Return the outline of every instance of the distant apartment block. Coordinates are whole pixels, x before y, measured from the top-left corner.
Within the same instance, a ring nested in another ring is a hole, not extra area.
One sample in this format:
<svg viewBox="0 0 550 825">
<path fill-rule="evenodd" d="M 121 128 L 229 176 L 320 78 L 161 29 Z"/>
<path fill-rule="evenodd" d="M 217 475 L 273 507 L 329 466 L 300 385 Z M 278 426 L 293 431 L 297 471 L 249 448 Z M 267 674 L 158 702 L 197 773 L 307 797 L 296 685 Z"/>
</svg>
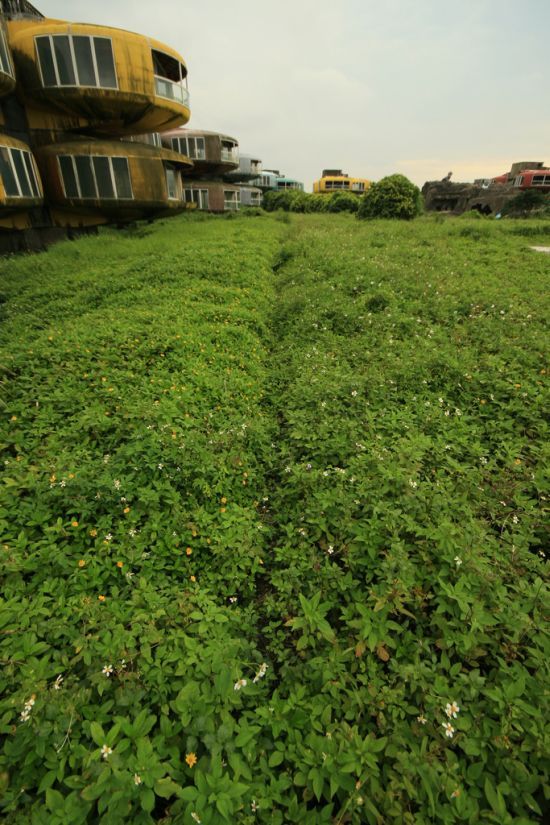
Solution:
<svg viewBox="0 0 550 825">
<path fill-rule="evenodd" d="M 313 192 L 320 194 L 332 194 L 336 192 L 346 192 L 361 195 L 369 188 L 371 183 L 368 179 L 351 177 L 346 173 L 341 170 L 335 170 L 328 169 L 323 170 L 321 178 L 313 182 Z"/>
</svg>

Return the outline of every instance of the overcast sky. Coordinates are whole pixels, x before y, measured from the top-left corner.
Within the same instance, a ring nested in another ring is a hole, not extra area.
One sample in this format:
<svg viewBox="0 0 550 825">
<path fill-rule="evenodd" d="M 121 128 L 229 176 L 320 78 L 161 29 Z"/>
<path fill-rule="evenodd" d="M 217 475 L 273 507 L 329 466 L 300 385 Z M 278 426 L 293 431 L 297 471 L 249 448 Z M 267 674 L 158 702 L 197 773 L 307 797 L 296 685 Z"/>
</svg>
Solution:
<svg viewBox="0 0 550 825">
<path fill-rule="evenodd" d="M 323 168 L 341 168 L 350 174 L 375 180 L 394 172 L 401 172 L 420 185 L 427 179 L 439 179 L 452 169 L 454 181 L 502 174 L 516 160 L 550 161 L 550 0 L 236 0 L 32 0 L 45 16 L 129 29 L 159 39 L 181 53 L 188 65 L 192 115 L 189 126 L 224 132 L 239 139 L 241 151 L 261 157 L 265 168 L 276 168 L 304 182 L 308 191 Z"/>
</svg>

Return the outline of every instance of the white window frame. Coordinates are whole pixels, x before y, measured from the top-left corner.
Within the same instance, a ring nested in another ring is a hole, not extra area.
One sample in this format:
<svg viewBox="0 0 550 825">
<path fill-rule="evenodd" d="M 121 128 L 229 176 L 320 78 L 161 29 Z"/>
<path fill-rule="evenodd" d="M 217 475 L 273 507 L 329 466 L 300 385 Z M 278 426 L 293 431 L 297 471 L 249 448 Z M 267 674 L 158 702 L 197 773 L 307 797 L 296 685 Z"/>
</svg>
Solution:
<svg viewBox="0 0 550 825">
<path fill-rule="evenodd" d="M 167 199 L 171 201 L 181 201 L 183 196 L 182 190 L 181 177 L 178 173 L 175 167 L 169 164 L 162 164 L 164 165 L 167 193 Z M 174 196 L 170 195 L 170 188 L 168 182 L 168 172 L 173 172 L 175 179 L 176 194 Z"/>
<path fill-rule="evenodd" d="M 135 199 L 133 188 L 129 162 L 126 156 L 85 155 L 84 155 L 61 155 L 57 157 L 59 173 L 62 183 L 65 197 L 70 200 L 74 198 L 68 195 L 66 190 L 64 177 L 60 162 L 60 157 L 66 157 L 71 160 L 78 194 L 78 200 L 92 200 L 127 201 Z M 109 198 L 99 195 L 99 190 L 94 162 L 94 158 L 106 158 L 109 162 L 109 169 L 113 190 L 115 194 L 113 198 Z M 76 157 L 86 157 L 90 159 L 92 175 L 96 191 L 96 197 L 83 196 L 76 164 Z M 116 158 L 124 159 L 127 165 L 131 196 L 124 198 L 118 195 L 112 160 Z"/>
<path fill-rule="evenodd" d="M 3 61 L 0 59 L 0 70 L 4 73 L 15 79 L 15 75 L 13 63 L 8 45 L 7 38 L 5 37 L 4 30 L 0 24 L 0 38 L 1 44 L 3 48 L 0 51 L 0 58 L 3 51 L 5 53 L 8 64 L 6 69 L 3 65 Z"/>
<path fill-rule="evenodd" d="M 240 190 L 223 190 L 224 198 L 224 210 L 239 211 L 241 201 L 240 194 Z M 230 198 L 227 197 L 229 194 Z"/>
<path fill-rule="evenodd" d="M 76 58 L 74 47 L 72 34 L 64 34 L 50 35 L 44 34 L 35 36 L 35 45 L 37 61 L 43 88 L 94 88 L 112 90 L 118 90 L 119 86 L 114 53 L 112 38 L 101 35 L 95 37 L 91 35 L 73 35 L 80 37 L 88 37 L 89 40 L 101 39 L 108 40 L 111 45 L 111 50 L 113 58 L 113 64 L 115 75 L 116 86 L 102 86 L 99 82 L 99 72 L 95 48 L 95 44 L 91 43 L 91 53 L 95 76 L 98 84 L 94 86 L 80 83 Z M 59 70 L 53 42 L 53 38 L 57 36 L 68 37 L 73 71 L 76 80 L 76 84 L 61 84 L 60 79 Z M 48 37 L 55 76 L 57 81 L 55 86 L 46 86 L 44 79 L 37 41 L 40 38 L 44 39 Z"/>
<path fill-rule="evenodd" d="M 15 180 L 18 193 L 17 195 L 9 195 L 6 193 L 6 198 L 39 199 L 43 198 L 41 186 L 39 184 L 35 166 L 34 159 L 31 152 L 17 147 L 12 147 L 4 145 L 0 145 L 0 150 L 5 149 L 8 153 L 11 169 Z M 29 168 L 23 157 L 23 166 L 27 182 L 31 191 L 31 195 L 27 195 L 22 192 L 21 183 L 13 158 L 13 151 L 19 152 L 23 156 L 28 156 L 33 175 L 32 181 L 29 174 Z M 4 188 L 5 192 L 5 185 L 3 182 Z"/>
<path fill-rule="evenodd" d="M 205 145 L 205 137 L 193 137 L 183 136 L 181 137 L 174 137 L 171 139 L 172 149 L 177 152 L 195 160 L 203 160 L 206 158 Z M 193 152 L 191 149 L 191 140 L 195 148 Z"/>
<path fill-rule="evenodd" d="M 200 189 L 192 187 L 183 187 L 183 199 L 185 203 L 196 203 L 198 210 L 202 210 L 207 211 L 209 208 L 209 189 Z M 194 195 L 198 195 L 195 199 Z"/>
</svg>

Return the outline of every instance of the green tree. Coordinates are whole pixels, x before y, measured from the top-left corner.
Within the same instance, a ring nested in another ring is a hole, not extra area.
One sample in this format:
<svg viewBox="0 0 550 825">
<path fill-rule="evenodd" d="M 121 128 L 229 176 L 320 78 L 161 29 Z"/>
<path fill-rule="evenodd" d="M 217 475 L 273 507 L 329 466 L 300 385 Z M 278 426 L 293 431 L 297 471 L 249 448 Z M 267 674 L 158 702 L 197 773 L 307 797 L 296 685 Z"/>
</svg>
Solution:
<svg viewBox="0 0 550 825">
<path fill-rule="evenodd" d="M 404 176 L 399 174 L 395 174 L 386 177 L 371 185 L 361 200 L 357 214 L 358 218 L 364 219 L 381 218 L 393 218 L 409 220 L 420 214 L 422 205 L 420 189 Z"/>
</svg>

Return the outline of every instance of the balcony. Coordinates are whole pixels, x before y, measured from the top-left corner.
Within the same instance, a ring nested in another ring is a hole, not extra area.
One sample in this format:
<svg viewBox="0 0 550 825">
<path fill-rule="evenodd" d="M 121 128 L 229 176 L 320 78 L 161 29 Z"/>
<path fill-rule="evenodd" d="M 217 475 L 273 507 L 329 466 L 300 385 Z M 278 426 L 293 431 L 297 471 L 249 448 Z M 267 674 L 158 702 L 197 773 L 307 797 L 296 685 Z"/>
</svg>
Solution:
<svg viewBox="0 0 550 825">
<path fill-rule="evenodd" d="M 222 145 L 221 152 L 221 158 L 222 162 L 226 162 L 239 165 L 239 151 L 237 146 L 230 148 Z"/>
<path fill-rule="evenodd" d="M 162 77 L 155 75 L 155 91 L 157 96 L 176 102 L 187 107 L 189 104 L 189 93 L 187 89 L 178 83 L 174 82 Z"/>
</svg>

